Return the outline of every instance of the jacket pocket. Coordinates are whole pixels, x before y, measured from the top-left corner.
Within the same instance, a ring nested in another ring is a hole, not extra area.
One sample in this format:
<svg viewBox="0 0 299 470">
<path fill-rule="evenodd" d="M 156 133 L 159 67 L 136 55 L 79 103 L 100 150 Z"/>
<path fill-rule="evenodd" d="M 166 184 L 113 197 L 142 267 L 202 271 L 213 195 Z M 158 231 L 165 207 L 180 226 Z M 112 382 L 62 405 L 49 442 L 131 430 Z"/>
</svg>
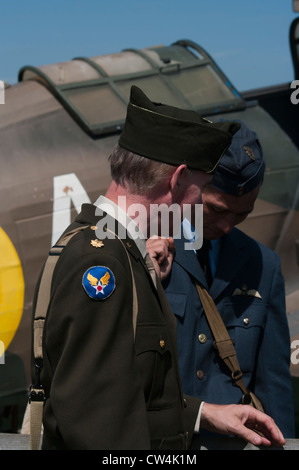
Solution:
<svg viewBox="0 0 299 470">
<path fill-rule="evenodd" d="M 225 304 L 222 310 L 221 314 L 229 334 L 234 343 L 238 359 L 242 372 L 253 372 L 259 352 L 260 343 L 262 339 L 267 317 L 267 305 L 261 302 L 253 302 L 248 306 L 242 305 L 241 313 L 237 315 L 236 304 Z"/>
<path fill-rule="evenodd" d="M 147 404 L 147 409 L 158 409 L 168 407 L 176 400 L 177 392 L 177 385 L 175 368 L 174 363 L 174 359 L 172 356 L 171 347 L 167 333 L 166 328 L 164 324 L 152 325 L 147 325 L 138 325 L 135 345 L 137 358 L 143 381 L 145 399 Z"/>
</svg>

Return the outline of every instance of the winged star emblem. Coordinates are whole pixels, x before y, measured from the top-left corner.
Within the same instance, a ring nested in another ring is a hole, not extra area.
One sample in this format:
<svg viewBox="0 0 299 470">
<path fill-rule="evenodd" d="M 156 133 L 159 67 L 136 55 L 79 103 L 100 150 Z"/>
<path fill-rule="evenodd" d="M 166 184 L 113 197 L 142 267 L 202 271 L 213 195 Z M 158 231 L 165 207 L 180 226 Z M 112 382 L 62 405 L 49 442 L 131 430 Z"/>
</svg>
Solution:
<svg viewBox="0 0 299 470">
<path fill-rule="evenodd" d="M 87 274 L 87 279 L 92 287 L 96 290 L 96 293 L 103 292 L 104 292 L 104 288 L 108 285 L 110 277 L 110 275 L 108 271 L 98 280 L 95 276 L 94 276 L 90 273 Z"/>
<path fill-rule="evenodd" d="M 115 277 L 111 269 L 105 266 L 92 266 L 86 270 L 82 277 L 82 285 L 85 291 L 89 297 L 95 300 L 104 300 L 110 296 L 114 291 L 116 286 Z"/>
</svg>

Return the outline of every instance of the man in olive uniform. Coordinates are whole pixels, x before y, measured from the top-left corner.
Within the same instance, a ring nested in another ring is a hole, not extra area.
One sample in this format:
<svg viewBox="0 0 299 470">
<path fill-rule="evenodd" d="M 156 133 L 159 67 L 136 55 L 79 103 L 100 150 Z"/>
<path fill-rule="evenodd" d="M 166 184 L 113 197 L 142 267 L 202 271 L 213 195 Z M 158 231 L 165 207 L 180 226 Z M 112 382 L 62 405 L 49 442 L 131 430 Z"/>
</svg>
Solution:
<svg viewBox="0 0 299 470">
<path fill-rule="evenodd" d="M 182 396 L 176 352 L 176 325 L 159 280 L 151 275 L 147 262 L 145 239 L 143 235 L 150 227 L 150 208 L 152 204 L 179 205 L 200 203 L 201 186 L 206 183 L 239 126 L 235 123 L 210 123 L 200 118 L 196 113 L 151 102 L 137 87 L 132 87 L 126 122 L 117 147 L 110 157 L 112 180 L 105 196 L 101 196 L 94 205 L 83 205 L 82 211 L 67 231 L 77 228 L 83 229 L 71 239 L 62 252 L 55 268 L 51 289 L 51 295 L 43 337 L 43 364 L 41 372 L 41 382 L 45 390 L 43 449 L 186 449 L 199 425 L 222 432 L 234 433 L 258 445 L 262 443 L 282 445 L 285 441 L 272 419 L 248 406 L 223 407 L 206 403 L 201 407 L 201 399 Z M 138 218 L 138 225 L 133 221 L 136 204 L 146 212 Z M 138 315 L 135 329 L 134 308 L 135 291 L 138 299 Z M 257 427 L 266 437 L 262 437 L 251 430 Z M 125 199 L 126 207 L 120 207 Z"/>
</svg>

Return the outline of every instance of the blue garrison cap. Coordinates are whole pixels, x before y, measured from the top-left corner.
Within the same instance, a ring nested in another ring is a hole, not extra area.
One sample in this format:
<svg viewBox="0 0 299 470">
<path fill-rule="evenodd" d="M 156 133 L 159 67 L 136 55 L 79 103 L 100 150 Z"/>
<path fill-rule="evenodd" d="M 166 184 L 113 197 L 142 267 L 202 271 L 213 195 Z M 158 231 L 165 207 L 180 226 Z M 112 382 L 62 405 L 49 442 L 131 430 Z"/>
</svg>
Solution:
<svg viewBox="0 0 299 470">
<path fill-rule="evenodd" d="M 217 189 L 226 193 L 238 196 L 248 193 L 254 189 L 262 182 L 265 169 L 265 164 L 263 152 L 261 145 L 255 132 L 251 130 L 241 121 L 234 121 L 240 123 L 241 127 L 233 136 L 231 144 L 222 157 L 210 184 Z"/>
</svg>

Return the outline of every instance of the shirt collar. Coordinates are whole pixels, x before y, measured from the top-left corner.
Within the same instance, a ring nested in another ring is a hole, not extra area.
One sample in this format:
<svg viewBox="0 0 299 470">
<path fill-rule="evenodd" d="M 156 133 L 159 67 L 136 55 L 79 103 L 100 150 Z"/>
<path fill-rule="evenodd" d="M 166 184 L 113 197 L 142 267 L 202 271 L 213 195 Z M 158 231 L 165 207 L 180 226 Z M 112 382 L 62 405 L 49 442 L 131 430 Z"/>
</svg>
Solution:
<svg viewBox="0 0 299 470">
<path fill-rule="evenodd" d="M 101 195 L 96 201 L 94 205 L 98 207 L 116 220 L 122 225 L 126 228 L 128 235 L 133 239 L 142 255 L 144 259 L 147 253 L 146 248 L 146 240 L 144 235 L 137 224 L 128 215 L 122 208 L 106 197 Z"/>
</svg>

